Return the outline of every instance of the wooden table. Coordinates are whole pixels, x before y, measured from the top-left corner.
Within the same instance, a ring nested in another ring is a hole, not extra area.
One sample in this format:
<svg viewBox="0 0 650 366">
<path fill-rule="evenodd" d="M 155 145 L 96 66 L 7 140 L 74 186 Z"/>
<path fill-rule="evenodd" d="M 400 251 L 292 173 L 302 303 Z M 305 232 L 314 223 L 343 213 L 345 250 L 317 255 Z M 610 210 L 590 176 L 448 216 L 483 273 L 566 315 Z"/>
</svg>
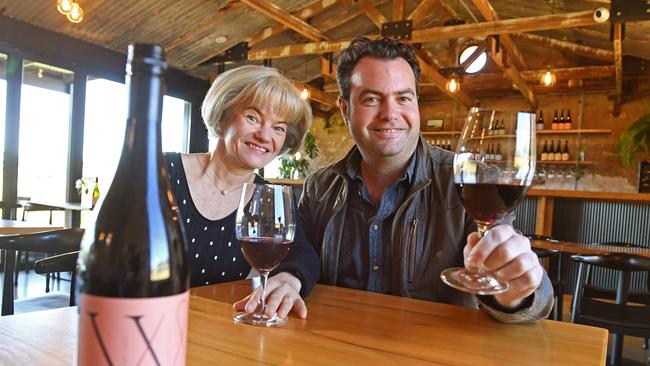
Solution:
<svg viewBox="0 0 650 366">
<path fill-rule="evenodd" d="M 192 365 L 222 364 L 227 365 L 520 365 L 549 365 L 553 364 L 582 365 L 603 365 L 606 356 L 607 330 L 568 323 L 543 320 L 535 324 L 511 325 L 499 323 L 478 310 L 430 302 L 320 285 L 316 286 L 308 301 L 309 317 L 305 321 L 294 317 L 282 328 L 261 328 L 233 323 L 231 303 L 251 291 L 248 282 L 241 281 L 193 289 L 190 304 L 187 364 Z M 75 307 L 17 315 L 0 318 L 0 364 L 70 365 L 73 359 L 78 315 Z"/>
<path fill-rule="evenodd" d="M 36 224 L 25 221 L 9 220 L 1 220 L 0 225 L 0 235 L 19 234 L 26 234 L 30 233 L 37 232 L 63 229 L 60 227 L 50 225 Z"/>
<path fill-rule="evenodd" d="M 597 254 L 620 253 L 631 254 L 650 258 L 650 247 L 643 248 L 635 247 L 627 247 L 607 245 L 578 243 L 562 241 L 531 240 L 532 247 L 536 248 L 557 250 L 564 253 L 583 254 L 589 255 L 590 254 Z"/>
</svg>

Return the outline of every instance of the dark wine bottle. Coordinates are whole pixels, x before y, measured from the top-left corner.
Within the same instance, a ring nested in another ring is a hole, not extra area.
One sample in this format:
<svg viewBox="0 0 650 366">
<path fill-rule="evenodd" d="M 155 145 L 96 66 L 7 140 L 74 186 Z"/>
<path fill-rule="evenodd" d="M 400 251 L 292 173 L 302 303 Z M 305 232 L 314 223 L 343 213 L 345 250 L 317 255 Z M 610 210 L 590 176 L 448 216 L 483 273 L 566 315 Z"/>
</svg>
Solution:
<svg viewBox="0 0 650 366">
<path fill-rule="evenodd" d="M 551 140 L 547 156 L 547 161 L 551 161 L 555 160 L 555 147 L 554 142 L 555 141 Z"/>
<path fill-rule="evenodd" d="M 571 115 L 571 111 L 569 108 L 566 119 L 565 120 L 565 124 L 564 129 L 568 129 L 567 130 L 572 128 L 572 120 Z"/>
<path fill-rule="evenodd" d="M 554 160 L 556 161 L 560 161 L 562 160 L 562 156 L 561 141 L 559 140 L 558 139 L 557 143 L 554 156 Z"/>
<path fill-rule="evenodd" d="M 497 149 L 495 155 L 494 160 L 500 161 L 503 160 L 502 153 L 501 155 L 500 143 L 497 144 Z"/>
<path fill-rule="evenodd" d="M 548 151 L 547 142 L 545 139 L 540 159 L 541 161 L 545 161 L 548 160 Z"/>
<path fill-rule="evenodd" d="M 565 140 L 565 143 L 564 148 L 562 152 L 562 161 L 567 161 L 570 159 L 570 155 L 568 145 L 568 140 Z"/>
<path fill-rule="evenodd" d="M 558 122 L 559 124 L 558 113 L 556 109 L 554 115 L 552 122 L 552 130 L 554 130 L 558 129 Z"/>
<path fill-rule="evenodd" d="M 540 110 L 539 119 L 538 117 L 536 126 L 537 130 L 543 130 L 544 128 L 544 122 L 543 115 L 543 111 Z"/>
<path fill-rule="evenodd" d="M 83 238 L 78 262 L 80 291 L 79 308 L 78 365 L 116 364 L 133 365 L 141 363 L 170 365 L 185 364 L 189 294 L 189 263 L 186 244 L 171 192 L 166 166 L 163 162 L 161 147 L 161 115 L 165 65 L 163 51 L 159 45 L 129 45 L 126 69 L 126 80 L 129 87 L 129 104 L 124 143 L 120 160 L 113 182 L 100 206 L 94 226 L 87 229 Z"/>
<path fill-rule="evenodd" d="M 559 120 L 558 129 L 564 129 L 565 127 L 565 122 L 564 111 L 562 108 L 560 118 Z"/>
</svg>

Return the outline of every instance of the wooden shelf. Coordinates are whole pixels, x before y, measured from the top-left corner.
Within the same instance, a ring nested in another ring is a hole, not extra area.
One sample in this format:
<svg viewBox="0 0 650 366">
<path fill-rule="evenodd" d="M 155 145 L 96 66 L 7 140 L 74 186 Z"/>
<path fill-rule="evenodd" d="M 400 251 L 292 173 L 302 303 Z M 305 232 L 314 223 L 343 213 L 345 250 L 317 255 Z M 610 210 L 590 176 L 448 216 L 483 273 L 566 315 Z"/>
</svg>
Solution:
<svg viewBox="0 0 650 366">
<path fill-rule="evenodd" d="M 460 135 L 460 131 L 421 131 L 422 135 L 425 136 L 443 136 L 456 135 Z"/>
<path fill-rule="evenodd" d="M 584 165 L 592 165 L 595 163 L 592 161 L 543 161 L 539 160 L 538 159 L 537 164 L 552 165 L 577 165 L 575 164 Z"/>
<path fill-rule="evenodd" d="M 538 130 L 537 133 L 538 135 L 542 135 L 549 134 L 547 135 L 566 134 L 611 134 L 611 129 L 581 129 L 559 130 L 550 130 L 543 129 L 545 130 Z"/>
</svg>

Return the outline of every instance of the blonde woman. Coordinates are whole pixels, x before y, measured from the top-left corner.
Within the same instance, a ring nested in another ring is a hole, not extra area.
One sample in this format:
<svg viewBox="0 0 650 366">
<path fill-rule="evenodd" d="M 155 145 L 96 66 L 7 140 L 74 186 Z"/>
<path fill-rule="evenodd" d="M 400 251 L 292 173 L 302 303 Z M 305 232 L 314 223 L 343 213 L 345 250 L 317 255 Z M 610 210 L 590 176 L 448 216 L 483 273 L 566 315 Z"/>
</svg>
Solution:
<svg viewBox="0 0 650 366">
<path fill-rule="evenodd" d="M 244 183 L 264 183 L 263 178 L 253 172 L 263 167 L 280 154 L 298 152 L 313 119 L 309 103 L 300 98 L 300 93 L 290 81 L 274 68 L 248 65 L 227 71 L 216 78 L 204 99 L 201 111 L 208 133 L 215 143 L 211 151 L 204 153 L 180 154 L 166 154 L 172 187 L 185 229 L 191 266 L 191 286 L 200 286 L 246 278 L 251 268 L 243 256 L 235 234 L 235 216 Z M 307 312 L 302 298 L 308 294 L 319 276 L 319 257 L 298 227 L 295 241 L 289 254 L 274 272 L 267 285 L 268 315 L 275 313 L 284 318 L 294 306 L 298 316 L 305 317 Z M 239 310 L 254 311 L 257 299 L 254 294 L 236 304 Z"/>
</svg>

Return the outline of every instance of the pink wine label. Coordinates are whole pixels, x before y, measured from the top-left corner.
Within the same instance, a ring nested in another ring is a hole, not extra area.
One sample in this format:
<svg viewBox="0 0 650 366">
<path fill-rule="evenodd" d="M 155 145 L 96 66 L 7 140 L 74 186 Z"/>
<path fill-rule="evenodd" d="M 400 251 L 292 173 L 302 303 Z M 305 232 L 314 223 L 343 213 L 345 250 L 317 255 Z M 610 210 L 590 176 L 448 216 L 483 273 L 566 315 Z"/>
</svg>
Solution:
<svg viewBox="0 0 650 366">
<path fill-rule="evenodd" d="M 78 365 L 185 365 L 189 296 L 189 290 L 179 295 L 151 298 L 115 298 L 81 294 L 79 305 L 79 322 Z"/>
</svg>

